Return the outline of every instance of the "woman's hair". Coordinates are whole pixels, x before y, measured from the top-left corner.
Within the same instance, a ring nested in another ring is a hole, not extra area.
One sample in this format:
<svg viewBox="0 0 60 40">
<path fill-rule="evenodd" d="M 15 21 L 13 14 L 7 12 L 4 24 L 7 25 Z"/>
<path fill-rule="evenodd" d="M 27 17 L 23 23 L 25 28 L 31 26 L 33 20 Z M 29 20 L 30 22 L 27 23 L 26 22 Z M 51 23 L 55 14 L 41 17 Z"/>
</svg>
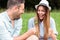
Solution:
<svg viewBox="0 0 60 40">
<path fill-rule="evenodd" d="M 47 40 L 48 36 L 48 32 L 50 25 L 50 13 L 49 9 L 45 6 L 41 5 L 39 5 L 36 10 L 37 13 L 39 6 L 40 8 L 40 6 L 44 7 L 44 8 L 46 11 L 44 19 L 42 20 L 44 25 L 44 40 Z M 39 29 L 39 23 L 42 21 L 40 21 L 38 13 L 37 14 L 38 23 L 38 27 L 36 28 L 39 32 L 37 34 L 38 36 L 40 32 Z M 36 20 L 36 19 L 35 18 L 35 20 Z M 36 25 L 36 24 L 35 23 L 35 25 Z"/>
</svg>

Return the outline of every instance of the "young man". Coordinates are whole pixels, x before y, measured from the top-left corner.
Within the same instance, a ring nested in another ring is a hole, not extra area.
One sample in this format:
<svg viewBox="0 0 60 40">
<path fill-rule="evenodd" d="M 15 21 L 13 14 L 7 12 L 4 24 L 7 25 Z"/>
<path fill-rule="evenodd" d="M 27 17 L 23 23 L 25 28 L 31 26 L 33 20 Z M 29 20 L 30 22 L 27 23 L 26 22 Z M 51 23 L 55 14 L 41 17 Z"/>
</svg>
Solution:
<svg viewBox="0 0 60 40">
<path fill-rule="evenodd" d="M 56 35 L 58 34 L 56 30 L 55 22 L 53 18 L 51 16 L 50 18 L 50 13 L 51 7 L 49 5 L 48 1 L 44 0 L 40 0 L 42 1 L 37 5 L 35 6 L 36 10 L 36 12 L 37 16 L 30 19 L 28 23 L 28 29 L 30 29 L 34 27 L 36 28 L 36 34 L 39 39 L 40 40 L 56 40 Z"/>
<path fill-rule="evenodd" d="M 25 4 L 24 0 L 8 0 L 7 7 L 8 9 L 4 12 L 0 13 L 0 40 L 26 40 L 30 35 L 34 34 L 34 29 L 32 29 L 20 36 L 19 35 L 20 32 L 22 28 L 22 21 L 21 14 L 25 13 L 24 12 L 24 2 Z"/>
</svg>

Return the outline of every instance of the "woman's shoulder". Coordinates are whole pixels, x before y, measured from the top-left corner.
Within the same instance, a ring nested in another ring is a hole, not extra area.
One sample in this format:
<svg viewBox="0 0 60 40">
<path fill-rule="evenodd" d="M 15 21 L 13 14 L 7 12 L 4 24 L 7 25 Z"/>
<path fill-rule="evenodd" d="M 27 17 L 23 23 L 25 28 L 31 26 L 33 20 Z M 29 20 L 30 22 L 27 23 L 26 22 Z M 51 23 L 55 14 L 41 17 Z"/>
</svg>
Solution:
<svg viewBox="0 0 60 40">
<path fill-rule="evenodd" d="M 50 17 L 50 21 L 55 21 L 53 17 Z"/>
<path fill-rule="evenodd" d="M 34 21 L 34 17 L 33 17 L 29 19 L 30 22 Z"/>
<path fill-rule="evenodd" d="M 50 17 L 50 22 L 55 22 L 55 21 L 53 17 Z"/>
<path fill-rule="evenodd" d="M 33 17 L 29 19 L 29 22 L 33 22 L 35 17 Z M 50 17 L 50 22 L 55 22 L 55 21 L 53 17 Z"/>
</svg>

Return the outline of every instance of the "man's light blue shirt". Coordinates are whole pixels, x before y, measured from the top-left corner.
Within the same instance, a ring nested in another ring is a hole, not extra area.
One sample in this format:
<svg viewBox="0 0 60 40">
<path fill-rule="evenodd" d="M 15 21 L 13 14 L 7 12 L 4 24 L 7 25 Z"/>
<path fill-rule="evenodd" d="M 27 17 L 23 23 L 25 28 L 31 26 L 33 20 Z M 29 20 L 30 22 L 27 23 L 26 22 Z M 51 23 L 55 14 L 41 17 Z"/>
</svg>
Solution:
<svg viewBox="0 0 60 40">
<path fill-rule="evenodd" d="M 8 11 L 4 11 L 6 12 L 0 13 L 0 40 L 13 40 L 13 37 L 18 36 L 22 28 L 22 18 L 19 19 L 14 21 L 14 29 L 12 26 L 11 20 L 8 15 L 7 12 Z"/>
</svg>

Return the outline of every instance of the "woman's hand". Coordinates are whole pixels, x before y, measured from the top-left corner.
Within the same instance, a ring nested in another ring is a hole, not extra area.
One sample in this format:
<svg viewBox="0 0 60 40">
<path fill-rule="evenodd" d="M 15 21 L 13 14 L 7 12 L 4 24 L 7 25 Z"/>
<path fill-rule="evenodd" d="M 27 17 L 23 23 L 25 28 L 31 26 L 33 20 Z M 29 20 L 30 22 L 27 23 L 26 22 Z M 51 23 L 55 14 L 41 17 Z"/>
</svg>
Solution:
<svg viewBox="0 0 60 40">
<path fill-rule="evenodd" d="M 56 36 L 51 28 L 49 28 L 49 34 L 48 35 L 54 40 L 56 40 Z"/>
</svg>

